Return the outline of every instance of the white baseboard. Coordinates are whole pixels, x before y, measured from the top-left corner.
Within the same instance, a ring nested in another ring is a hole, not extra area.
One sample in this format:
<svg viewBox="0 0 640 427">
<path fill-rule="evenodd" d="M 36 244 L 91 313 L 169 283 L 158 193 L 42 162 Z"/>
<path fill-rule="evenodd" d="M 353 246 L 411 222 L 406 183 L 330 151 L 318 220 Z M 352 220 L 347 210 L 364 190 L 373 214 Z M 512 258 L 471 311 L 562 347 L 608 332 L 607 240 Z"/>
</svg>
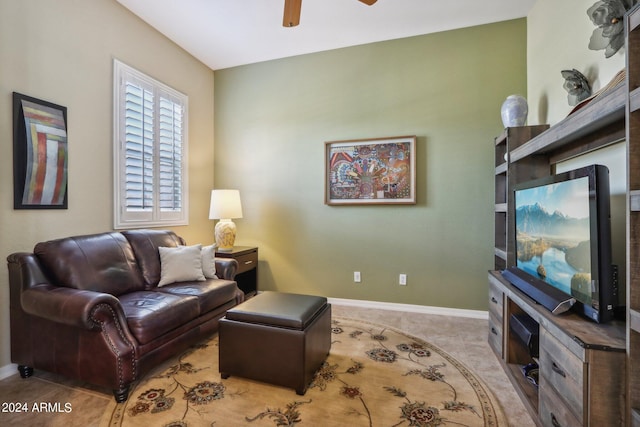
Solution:
<svg viewBox="0 0 640 427">
<path fill-rule="evenodd" d="M 371 301 L 334 298 L 328 298 L 328 302 L 332 304 L 338 305 L 377 309 L 426 314 L 453 316 L 478 319 L 488 320 L 488 311 L 474 310 L 451 308 L 406 304 Z"/>
<path fill-rule="evenodd" d="M 10 364 L 0 367 L 0 380 L 7 378 L 18 373 L 16 364 Z"/>
</svg>

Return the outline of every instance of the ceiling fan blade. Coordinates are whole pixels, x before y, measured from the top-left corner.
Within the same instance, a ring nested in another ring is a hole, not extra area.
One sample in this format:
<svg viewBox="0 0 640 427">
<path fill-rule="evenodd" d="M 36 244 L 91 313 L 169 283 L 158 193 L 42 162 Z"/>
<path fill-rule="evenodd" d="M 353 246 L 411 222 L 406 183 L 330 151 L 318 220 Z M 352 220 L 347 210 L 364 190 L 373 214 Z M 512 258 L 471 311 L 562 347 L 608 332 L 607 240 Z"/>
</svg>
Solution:
<svg viewBox="0 0 640 427">
<path fill-rule="evenodd" d="M 366 4 L 370 6 L 374 4 L 378 0 L 358 0 L 361 2 Z"/>
<path fill-rule="evenodd" d="M 283 27 L 291 27 L 299 25 L 300 19 L 301 8 L 301 4 L 302 0 L 285 0 L 284 8 Z"/>
</svg>

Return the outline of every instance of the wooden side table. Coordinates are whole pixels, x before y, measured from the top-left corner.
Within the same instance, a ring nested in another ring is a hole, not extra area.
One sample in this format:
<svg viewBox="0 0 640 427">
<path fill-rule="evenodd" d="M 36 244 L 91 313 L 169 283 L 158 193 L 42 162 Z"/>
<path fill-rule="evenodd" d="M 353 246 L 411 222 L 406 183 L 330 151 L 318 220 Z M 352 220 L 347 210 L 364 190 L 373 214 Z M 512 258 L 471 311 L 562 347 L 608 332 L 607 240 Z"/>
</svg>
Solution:
<svg viewBox="0 0 640 427">
<path fill-rule="evenodd" d="M 234 246 L 231 252 L 220 252 L 216 251 L 215 256 L 221 258 L 235 258 L 239 265 L 235 278 L 239 288 L 245 293 L 245 296 L 250 297 L 257 293 L 257 278 L 258 256 L 258 247 L 238 246 Z"/>
</svg>

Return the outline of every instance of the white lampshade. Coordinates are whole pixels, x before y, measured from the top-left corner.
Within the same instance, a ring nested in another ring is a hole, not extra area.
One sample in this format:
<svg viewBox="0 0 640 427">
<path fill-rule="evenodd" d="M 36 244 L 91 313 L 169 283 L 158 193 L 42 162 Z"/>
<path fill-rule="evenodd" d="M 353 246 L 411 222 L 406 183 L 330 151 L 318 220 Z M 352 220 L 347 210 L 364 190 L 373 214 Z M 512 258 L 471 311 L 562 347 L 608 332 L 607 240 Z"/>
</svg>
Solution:
<svg viewBox="0 0 640 427">
<path fill-rule="evenodd" d="M 222 190 L 212 190 L 210 204 L 209 219 L 226 219 L 241 218 L 243 217 L 240 197 L 238 190 L 220 189 Z"/>
</svg>

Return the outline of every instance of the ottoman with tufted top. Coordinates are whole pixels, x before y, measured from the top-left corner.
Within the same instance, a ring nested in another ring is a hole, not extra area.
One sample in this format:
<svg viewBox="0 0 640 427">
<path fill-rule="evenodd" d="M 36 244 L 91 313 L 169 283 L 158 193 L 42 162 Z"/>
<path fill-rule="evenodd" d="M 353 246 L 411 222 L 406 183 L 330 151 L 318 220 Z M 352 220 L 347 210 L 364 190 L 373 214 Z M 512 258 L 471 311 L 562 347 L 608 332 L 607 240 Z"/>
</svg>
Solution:
<svg viewBox="0 0 640 427">
<path fill-rule="evenodd" d="M 219 369 L 223 380 L 232 375 L 295 389 L 298 395 L 303 395 L 312 380 L 315 373 L 327 357 L 331 346 L 331 306 L 324 297 L 274 292 L 264 292 L 227 311 L 219 323 Z"/>
</svg>

